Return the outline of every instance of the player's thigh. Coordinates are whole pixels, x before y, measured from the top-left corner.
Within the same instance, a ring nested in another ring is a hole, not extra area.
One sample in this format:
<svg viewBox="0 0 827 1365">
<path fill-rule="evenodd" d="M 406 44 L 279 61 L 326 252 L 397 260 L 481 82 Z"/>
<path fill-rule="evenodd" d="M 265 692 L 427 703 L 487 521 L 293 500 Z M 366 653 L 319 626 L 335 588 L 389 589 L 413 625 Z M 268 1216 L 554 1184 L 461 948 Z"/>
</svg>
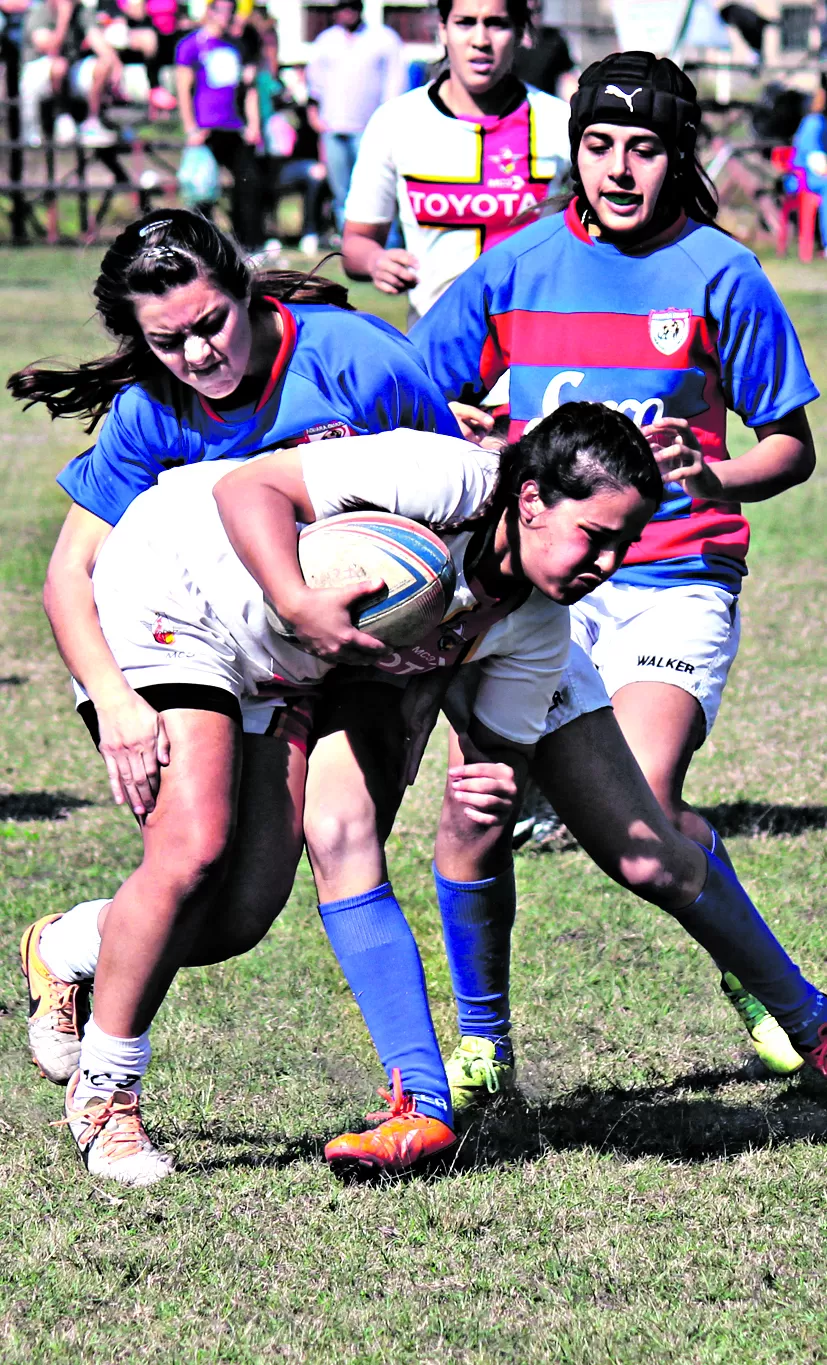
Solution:
<svg viewBox="0 0 827 1365">
<path fill-rule="evenodd" d="M 360 894 L 385 878 L 384 845 L 400 805 L 406 745 L 405 726 L 401 710 L 402 691 L 391 684 L 366 680 L 340 684 L 332 683 L 315 713 L 313 746 L 308 765 L 305 806 L 305 837 L 320 896 L 330 898 Z"/>
<path fill-rule="evenodd" d="M 702 743 L 705 735 L 705 723 L 701 705 L 694 696 L 677 686 L 665 683 L 633 682 L 622 687 L 613 695 L 613 706 L 618 723 L 647 780 L 659 802 L 671 819 L 677 819 L 680 809 L 684 781 L 694 753 Z"/>
<path fill-rule="evenodd" d="M 662 810 L 622 734 L 610 706 L 584 714 L 545 736 L 536 749 L 531 775 L 588 855 L 610 876 L 643 897 L 671 910 L 688 904 L 702 890 L 706 866 L 700 849 L 678 833 Z"/>
<path fill-rule="evenodd" d="M 163 768 L 155 808 L 143 821 L 144 863 L 159 866 L 163 875 L 196 882 L 223 864 L 235 831 L 241 759 L 241 731 L 239 718 L 213 711 L 177 707 L 162 712 L 170 747 L 169 764 Z"/>
</svg>

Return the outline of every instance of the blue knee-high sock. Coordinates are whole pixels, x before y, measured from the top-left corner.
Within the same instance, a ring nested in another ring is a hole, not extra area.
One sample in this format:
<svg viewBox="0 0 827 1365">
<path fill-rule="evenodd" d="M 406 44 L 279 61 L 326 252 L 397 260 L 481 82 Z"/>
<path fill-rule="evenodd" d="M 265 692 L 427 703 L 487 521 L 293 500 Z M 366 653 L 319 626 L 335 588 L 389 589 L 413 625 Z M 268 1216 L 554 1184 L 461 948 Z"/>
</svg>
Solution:
<svg viewBox="0 0 827 1365">
<path fill-rule="evenodd" d="M 404 1089 L 415 1096 L 418 1110 L 451 1125 L 452 1111 L 449 1086 L 430 1014 L 423 968 L 416 943 L 388 881 L 367 893 L 318 906 L 326 933 L 342 970 L 352 990 L 388 1078 L 396 1066 L 400 1071 Z"/>
<path fill-rule="evenodd" d="M 460 1034 L 487 1038 L 494 1042 L 499 1060 L 511 1060 L 509 994 L 510 942 L 516 911 L 516 895 L 513 865 L 496 877 L 472 882 L 459 882 L 443 877 L 434 864 L 433 868 L 453 989 L 457 1002 Z"/>
<path fill-rule="evenodd" d="M 817 1045 L 819 1025 L 827 1021 L 827 1001 L 817 988 L 806 980 L 761 917 L 738 880 L 719 859 L 704 849 L 708 863 L 707 881 L 700 895 L 687 908 L 671 913 L 685 929 L 717 962 L 725 962 L 747 990 L 756 996 L 784 1027 L 795 1045 L 806 1051 Z"/>
<path fill-rule="evenodd" d="M 709 825 L 710 832 L 713 840 L 711 852 L 729 870 L 732 875 L 738 877 L 723 841 L 714 826 Z"/>
</svg>

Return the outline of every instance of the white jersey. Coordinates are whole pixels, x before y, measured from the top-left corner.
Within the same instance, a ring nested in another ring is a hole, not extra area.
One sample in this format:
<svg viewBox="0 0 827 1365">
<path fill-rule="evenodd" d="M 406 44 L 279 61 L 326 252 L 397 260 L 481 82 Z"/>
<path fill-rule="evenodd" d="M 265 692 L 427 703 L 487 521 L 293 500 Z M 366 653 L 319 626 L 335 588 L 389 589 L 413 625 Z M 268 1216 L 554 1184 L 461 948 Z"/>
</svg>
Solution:
<svg viewBox="0 0 827 1365">
<path fill-rule="evenodd" d="M 419 261 L 419 284 L 409 293 L 412 306 L 421 316 L 465 269 L 484 251 L 514 232 L 514 218 L 559 188 L 569 161 L 569 105 L 555 97 L 528 87 L 517 108 L 502 116 L 473 120 L 453 116 L 440 101 L 438 81 L 389 101 L 373 114 L 364 132 L 345 207 L 347 221 L 369 224 L 391 223 L 398 211 L 406 246 Z"/>
<path fill-rule="evenodd" d="M 222 687 L 241 699 L 313 687 L 332 666 L 284 639 L 271 627 L 262 590 L 237 557 L 222 524 L 213 494 L 216 483 L 243 461 L 213 461 L 163 472 L 156 485 L 135 499 L 103 545 L 92 580 L 104 634 L 133 688 L 181 681 Z M 464 574 L 464 555 L 472 532 L 452 529 L 483 513 L 497 489 L 499 458 L 456 438 L 401 429 L 385 433 L 310 444 L 301 450 L 304 479 L 318 520 L 346 510 L 355 498 L 434 526 L 451 553 L 457 573 L 455 596 L 445 618 L 448 627 L 462 633 L 462 616 L 479 606 Z M 532 744 L 543 735 L 548 708 L 568 656 L 569 611 L 533 590 L 523 604 L 474 641 L 473 658 L 482 662 L 482 680 L 474 710 L 482 724 L 517 743 Z M 436 660 L 415 667 L 388 668 L 398 673 L 428 671 Z"/>
</svg>

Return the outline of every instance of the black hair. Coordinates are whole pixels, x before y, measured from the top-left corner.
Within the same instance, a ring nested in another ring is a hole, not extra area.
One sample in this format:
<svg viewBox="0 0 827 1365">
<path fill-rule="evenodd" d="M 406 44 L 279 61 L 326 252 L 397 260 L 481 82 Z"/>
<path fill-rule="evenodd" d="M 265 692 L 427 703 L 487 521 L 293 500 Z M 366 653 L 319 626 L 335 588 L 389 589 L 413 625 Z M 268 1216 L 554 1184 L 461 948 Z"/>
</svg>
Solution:
<svg viewBox="0 0 827 1365">
<path fill-rule="evenodd" d="M 601 491 L 634 488 L 642 498 L 658 506 L 663 496 L 662 476 L 647 441 L 629 417 L 602 404 L 581 401 L 565 403 L 502 452 L 501 489 L 511 501 L 517 499 L 526 481 L 535 480 L 544 505 L 551 506 L 564 499 L 583 500 Z"/>
<path fill-rule="evenodd" d="M 284 302 L 327 304 L 350 310 L 344 285 L 303 272 L 253 270 L 241 255 L 234 242 L 203 215 L 184 209 L 158 209 L 129 225 L 106 251 L 94 289 L 97 313 L 108 333 L 119 343 L 115 353 L 66 369 L 30 365 L 8 377 L 7 388 L 28 407 L 43 401 L 53 417 L 79 417 L 87 421 L 86 431 L 91 432 L 110 407 L 115 395 L 128 384 L 150 382 L 166 370 L 152 353 L 137 321 L 133 302 L 135 295 L 161 295 L 203 276 L 236 300 L 250 299 L 250 313 L 265 309 L 268 296 Z"/>
<path fill-rule="evenodd" d="M 529 0 L 506 0 L 507 14 L 519 36 L 531 28 L 531 16 L 529 4 Z M 442 24 L 446 23 L 453 7 L 454 0 L 437 0 L 437 8 Z"/>
</svg>

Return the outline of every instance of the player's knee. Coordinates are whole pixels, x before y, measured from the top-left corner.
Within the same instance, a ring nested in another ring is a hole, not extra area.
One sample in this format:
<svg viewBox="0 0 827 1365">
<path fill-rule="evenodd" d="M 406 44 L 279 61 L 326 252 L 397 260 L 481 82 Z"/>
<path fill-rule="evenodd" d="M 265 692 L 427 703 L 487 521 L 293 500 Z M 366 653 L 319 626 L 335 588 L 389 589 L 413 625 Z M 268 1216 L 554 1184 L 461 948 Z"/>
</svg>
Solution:
<svg viewBox="0 0 827 1365">
<path fill-rule="evenodd" d="M 353 859 L 363 859 L 376 848 L 378 841 L 375 813 L 372 806 L 355 804 L 351 808 L 327 806 L 307 810 L 305 817 L 305 838 L 310 859 L 315 871 L 320 872 L 326 879 L 332 876 L 347 862 Z"/>
<path fill-rule="evenodd" d="M 212 819 L 194 819 L 177 822 L 174 838 L 168 840 L 155 838 L 148 847 L 145 861 L 156 867 L 169 886 L 174 887 L 181 898 L 192 896 L 211 883 L 216 884 L 224 876 L 233 830 L 228 822 L 220 818 Z"/>
</svg>

